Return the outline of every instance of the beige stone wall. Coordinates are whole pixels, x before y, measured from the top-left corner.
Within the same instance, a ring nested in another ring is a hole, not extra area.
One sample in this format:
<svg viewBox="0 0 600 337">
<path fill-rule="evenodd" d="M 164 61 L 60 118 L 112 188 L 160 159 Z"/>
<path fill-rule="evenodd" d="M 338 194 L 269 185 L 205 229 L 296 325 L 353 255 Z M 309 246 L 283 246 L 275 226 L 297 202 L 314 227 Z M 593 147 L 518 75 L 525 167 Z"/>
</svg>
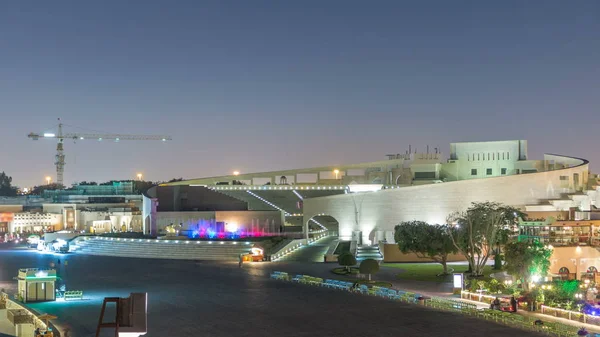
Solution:
<svg viewBox="0 0 600 337">
<path fill-rule="evenodd" d="M 245 231 L 251 229 L 252 224 L 261 228 L 265 227 L 268 221 L 271 230 L 279 231 L 279 227 L 283 225 L 283 216 L 281 212 L 277 211 L 219 211 L 215 212 L 158 212 L 156 221 L 158 232 L 164 231 L 165 227 L 171 224 L 183 224 L 182 230 L 194 229 L 197 223 L 202 221 L 211 222 L 216 222 L 235 223 Z"/>
<path fill-rule="evenodd" d="M 394 226 L 403 221 L 420 220 L 435 224 L 445 223 L 448 214 L 467 209 L 472 202 L 491 201 L 519 207 L 529 204 L 536 204 L 559 198 L 565 191 L 560 185 L 560 176 L 572 176 L 576 173 L 583 177 L 588 175 L 588 163 L 576 167 L 559 170 L 527 174 L 468 180 L 399 188 L 365 193 L 355 193 L 308 199 L 304 199 L 304 225 L 312 217 L 318 214 L 325 214 L 334 217 L 340 224 L 340 237 L 345 240 L 352 238 L 352 232 L 357 230 L 362 231 L 363 243 L 371 243 L 377 231 L 384 231 L 390 243 L 389 238 Z M 355 216 L 358 211 L 358 224 Z"/>
<path fill-rule="evenodd" d="M 550 261 L 551 261 L 550 274 L 559 274 L 560 268 L 565 267 L 569 270 L 570 273 L 576 273 L 579 280 L 581 273 L 585 273 L 589 267 L 593 266 L 598 270 L 600 270 L 600 251 L 594 247 L 586 246 L 580 246 L 578 247 L 555 247 Z"/>
</svg>

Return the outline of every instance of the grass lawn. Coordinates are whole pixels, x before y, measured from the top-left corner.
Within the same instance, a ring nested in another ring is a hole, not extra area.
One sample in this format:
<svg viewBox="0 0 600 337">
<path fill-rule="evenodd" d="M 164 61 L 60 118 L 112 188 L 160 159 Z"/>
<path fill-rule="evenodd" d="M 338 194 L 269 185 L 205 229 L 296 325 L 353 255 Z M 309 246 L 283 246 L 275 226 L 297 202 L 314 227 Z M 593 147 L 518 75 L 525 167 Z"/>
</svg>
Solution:
<svg viewBox="0 0 600 337">
<path fill-rule="evenodd" d="M 348 273 L 348 270 L 344 267 L 338 267 L 333 269 L 332 268 L 331 272 L 337 275 L 360 274 L 359 273 L 359 269 L 356 267 L 350 267 L 350 271 Z"/>
<path fill-rule="evenodd" d="M 334 252 L 335 255 L 339 255 L 343 253 L 351 251 L 350 250 L 351 241 L 341 241 L 336 248 Z"/>
<path fill-rule="evenodd" d="M 443 272 L 443 269 L 441 265 L 437 263 L 386 263 L 381 266 L 386 267 L 397 268 L 402 270 L 402 272 L 398 273 L 396 277 L 402 280 L 416 280 L 420 281 L 443 282 L 452 281 L 452 277 L 451 273 L 455 272 L 457 273 L 466 272 L 469 266 L 465 265 L 449 265 L 448 268 L 449 275 L 441 276 L 437 276 Z M 484 280 L 489 278 L 489 274 L 493 273 L 492 266 L 486 266 L 484 269 Z"/>
<path fill-rule="evenodd" d="M 359 284 L 363 284 L 371 286 L 388 287 L 392 287 L 392 284 L 389 282 L 381 281 L 377 281 L 373 280 L 371 281 L 364 279 L 351 279 L 347 278 L 342 280 L 350 282 L 356 282 Z M 350 273 L 348 273 L 345 267 L 339 267 L 331 270 L 332 273 L 343 276 L 359 274 L 359 269 L 356 267 L 350 267 Z"/>
</svg>

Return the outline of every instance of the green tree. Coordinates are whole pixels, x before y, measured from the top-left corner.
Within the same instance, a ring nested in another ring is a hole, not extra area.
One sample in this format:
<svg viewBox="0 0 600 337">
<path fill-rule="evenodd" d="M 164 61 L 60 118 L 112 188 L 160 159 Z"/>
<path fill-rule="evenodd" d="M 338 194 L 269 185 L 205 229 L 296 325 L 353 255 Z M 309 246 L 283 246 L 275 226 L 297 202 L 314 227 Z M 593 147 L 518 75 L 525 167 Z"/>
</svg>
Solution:
<svg viewBox="0 0 600 337">
<path fill-rule="evenodd" d="M 46 185 L 34 186 L 29 194 L 34 195 L 42 195 L 44 191 L 49 190 L 57 190 L 64 189 L 64 186 L 56 183 L 52 183 L 48 185 Z"/>
<path fill-rule="evenodd" d="M 5 172 L 1 172 L 0 175 L 0 196 L 16 196 L 18 191 L 18 187 L 12 186 L 12 177 L 8 176 Z"/>
<path fill-rule="evenodd" d="M 134 190 L 137 194 L 141 194 L 145 193 L 148 189 L 158 184 L 151 181 L 134 181 Z"/>
<path fill-rule="evenodd" d="M 368 274 L 369 276 L 369 281 L 371 281 L 371 275 L 378 272 L 379 270 L 379 264 L 376 260 L 372 259 L 365 259 L 360 263 L 359 268 L 359 272 L 362 274 Z"/>
<path fill-rule="evenodd" d="M 504 254 L 506 263 L 505 268 L 508 273 L 520 279 L 523 286 L 524 290 L 528 290 L 530 281 L 535 277 L 545 277 L 550 267 L 550 260 L 553 250 L 536 241 L 537 242 L 511 242 L 506 245 Z"/>
<path fill-rule="evenodd" d="M 348 272 L 350 271 L 350 266 L 353 266 L 357 264 L 357 261 L 353 254 L 349 252 L 344 252 L 338 256 L 338 264 L 345 267 Z"/>
<path fill-rule="evenodd" d="M 448 231 L 455 247 L 466 257 L 473 276 L 478 277 L 483 275 L 483 270 L 489 258 L 494 253 L 494 246 L 498 246 L 502 243 L 505 230 L 509 231 L 514 230 L 518 221 L 519 214 L 515 208 L 497 203 L 484 202 L 482 203 L 473 203 L 470 208 L 463 212 L 457 212 L 449 215 L 447 220 L 449 224 Z"/>
<path fill-rule="evenodd" d="M 419 221 L 408 221 L 396 226 L 394 238 L 401 252 L 406 253 L 414 253 L 417 257 L 431 260 L 441 264 L 443 268 L 443 275 L 448 274 L 447 267 L 448 254 L 458 253 L 458 249 L 455 247 L 449 234 L 450 229 L 443 225 L 431 225 L 425 222 Z"/>
</svg>

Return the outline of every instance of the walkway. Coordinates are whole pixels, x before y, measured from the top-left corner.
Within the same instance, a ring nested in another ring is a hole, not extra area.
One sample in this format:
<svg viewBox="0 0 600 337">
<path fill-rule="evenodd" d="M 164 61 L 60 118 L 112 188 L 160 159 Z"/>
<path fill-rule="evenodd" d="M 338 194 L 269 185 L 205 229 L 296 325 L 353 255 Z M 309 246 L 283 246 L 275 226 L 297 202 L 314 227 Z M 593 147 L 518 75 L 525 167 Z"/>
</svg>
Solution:
<svg viewBox="0 0 600 337">
<path fill-rule="evenodd" d="M 307 246 L 303 246 L 303 247 L 293 252 L 277 261 L 278 262 L 324 262 L 324 256 L 327 252 L 331 243 L 338 239 L 337 237 L 331 236 L 327 236 Z"/>
<path fill-rule="evenodd" d="M 63 262 L 61 274 L 70 289 L 84 291 L 84 301 L 62 301 L 30 304 L 36 310 L 59 316 L 58 322 L 70 322 L 72 329 L 72 337 L 93 337 L 97 323 L 102 298 L 106 296 L 126 297 L 131 292 L 148 292 L 148 337 L 185 336 L 203 335 L 217 337 L 247 336 L 257 331 L 264 335 L 296 337 L 318 335 L 335 337 L 362 336 L 392 336 L 477 337 L 483 331 L 490 337 L 518 334 L 519 330 L 447 312 L 442 312 L 367 296 L 350 296 L 346 293 L 270 280 L 267 266 L 288 265 L 306 269 L 308 275 L 312 266 L 323 271 L 335 265 L 319 263 L 246 263 L 239 269 L 237 263 L 178 261 L 109 257 L 69 254 L 60 257 L 69 261 L 67 271 Z M 12 279 L 19 267 L 47 267 L 57 256 L 41 255 L 36 252 L 6 250 L 0 251 L 0 282 L 8 282 L 7 290 L 13 293 L 17 285 Z M 348 317 L 355 317 L 355 324 L 348 324 Z"/>
<path fill-rule="evenodd" d="M 422 294 L 428 296 L 432 296 L 450 298 L 477 305 L 478 308 L 488 308 L 489 304 L 461 299 L 456 295 L 452 295 L 452 286 L 451 282 L 441 283 L 421 281 L 400 280 L 395 277 L 400 271 L 398 268 L 382 267 L 375 277 L 376 280 L 390 282 L 394 288 Z M 331 269 L 335 268 L 338 265 L 334 263 L 317 263 L 313 264 L 293 263 L 278 263 L 255 265 L 253 266 L 257 268 L 265 268 L 271 271 L 277 270 L 287 272 L 291 274 L 304 274 L 322 278 L 339 279 L 347 279 L 354 276 L 341 276 L 331 273 Z M 600 327 L 595 325 L 581 323 L 569 320 L 531 312 L 523 311 L 518 311 L 518 314 L 535 316 L 544 321 L 558 322 L 580 328 L 585 326 L 588 331 L 595 333 L 600 333 Z"/>
</svg>

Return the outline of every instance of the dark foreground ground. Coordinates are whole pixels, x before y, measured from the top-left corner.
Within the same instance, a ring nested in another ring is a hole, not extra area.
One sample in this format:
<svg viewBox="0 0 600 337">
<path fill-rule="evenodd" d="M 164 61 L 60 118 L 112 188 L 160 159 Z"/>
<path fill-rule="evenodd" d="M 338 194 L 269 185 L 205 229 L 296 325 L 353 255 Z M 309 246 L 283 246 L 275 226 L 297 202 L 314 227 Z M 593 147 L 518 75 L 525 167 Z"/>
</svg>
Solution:
<svg viewBox="0 0 600 337">
<path fill-rule="evenodd" d="M 241 270 L 236 264 L 101 257 L 78 255 L 42 255 L 34 251 L 15 250 L 0 244 L 0 287 L 13 292 L 16 288 L 15 277 L 19 268 L 43 268 L 61 258 L 60 273 L 70 290 L 84 290 L 84 301 L 38 303 L 31 306 L 39 311 L 59 316 L 60 325 L 71 329 L 69 336 L 82 337 L 94 336 L 103 296 L 128 296 L 130 292 L 149 292 L 148 337 L 185 336 L 281 336 L 292 337 L 325 336 L 419 336 L 487 336 L 533 336 L 534 334 L 450 313 L 433 311 L 413 305 L 403 304 L 382 299 L 270 280 L 268 276 L 269 266 L 245 264 Z M 103 336 L 110 336 L 108 330 Z"/>
</svg>

